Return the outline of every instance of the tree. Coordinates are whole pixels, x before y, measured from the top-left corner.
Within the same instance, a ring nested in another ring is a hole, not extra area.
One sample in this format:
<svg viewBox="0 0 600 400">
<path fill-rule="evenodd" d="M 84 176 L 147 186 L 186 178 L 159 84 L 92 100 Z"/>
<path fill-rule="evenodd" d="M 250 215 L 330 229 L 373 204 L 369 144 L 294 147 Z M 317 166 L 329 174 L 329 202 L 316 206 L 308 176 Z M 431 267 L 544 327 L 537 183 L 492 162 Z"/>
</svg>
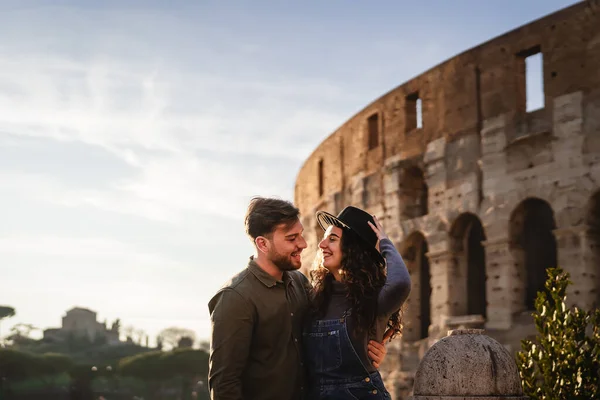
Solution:
<svg viewBox="0 0 600 400">
<path fill-rule="evenodd" d="M 5 338 L 7 339 L 5 343 L 13 347 L 18 347 L 29 344 L 36 341 L 31 336 L 32 332 L 39 329 L 31 324 L 20 323 L 13 326 L 10 330 L 11 334 Z"/>
<path fill-rule="evenodd" d="M 181 386 L 181 397 L 186 400 L 190 398 L 194 383 L 198 381 L 198 378 L 205 380 L 208 374 L 209 354 L 201 350 L 196 350 L 189 348 L 177 349 L 163 355 L 162 363 L 166 370 L 174 377 L 180 378 Z"/>
<path fill-rule="evenodd" d="M 583 399 L 600 398 L 600 310 L 589 312 L 577 308 L 569 309 L 565 305 L 567 288 L 570 283 L 569 274 L 558 268 L 550 268 L 545 286 L 546 290 L 538 292 L 535 302 L 534 322 L 538 333 L 534 340 L 522 340 L 522 350 L 517 355 L 517 362 L 525 394 L 533 399 L 545 400 L 564 399 Z M 590 329 L 591 335 L 586 334 L 586 329 Z"/>
<path fill-rule="evenodd" d="M 121 324 L 120 319 L 117 318 L 112 324 L 110 330 L 117 333 L 120 333 Z"/>
<path fill-rule="evenodd" d="M 133 336 L 135 331 L 135 327 L 128 325 L 123 330 L 123 332 L 126 338 L 126 341 L 129 342 L 134 343 Z"/>
<path fill-rule="evenodd" d="M 11 334 L 26 338 L 31 338 L 31 333 L 40 329 L 31 324 L 19 323 L 14 325 L 11 329 Z"/>
<path fill-rule="evenodd" d="M 143 342 L 146 335 L 145 331 L 142 329 L 137 329 L 133 331 L 134 339 L 134 343 L 135 343 L 141 346 L 143 345 Z"/>
<path fill-rule="evenodd" d="M 188 399 L 190 397 L 194 383 L 200 379 L 205 380 L 208 372 L 208 353 L 201 350 L 196 350 L 189 348 L 184 348 L 167 352 L 157 351 L 150 352 L 123 359 L 119 362 L 118 370 L 121 375 L 140 379 L 146 382 L 150 390 L 150 394 L 156 394 L 161 384 L 167 381 L 176 380 L 179 382 L 181 393 L 184 399 Z"/>
<path fill-rule="evenodd" d="M 177 344 L 177 348 L 192 348 L 194 342 L 192 338 L 185 336 L 184 336 L 180 338 Z"/>
<path fill-rule="evenodd" d="M 48 353 L 41 356 L 40 371 L 40 375 L 54 375 L 62 373 L 69 372 L 74 365 L 70 357 L 63 354 L 52 353 Z"/>
<path fill-rule="evenodd" d="M 190 338 L 194 342 L 196 338 L 195 332 L 189 329 L 177 327 L 171 327 L 163 330 L 159 333 L 160 343 L 164 346 L 169 350 L 177 347 L 180 340 L 184 337 Z"/>
<path fill-rule="evenodd" d="M 40 367 L 39 358 L 35 355 L 20 351 L 9 349 L 0 349 L 0 377 L 15 381 L 24 379 L 35 376 Z"/>
<path fill-rule="evenodd" d="M 0 349 L 0 376 L 15 380 L 19 380 L 29 378 L 35 378 L 47 375 L 54 375 L 69 371 L 73 365 L 71 360 L 67 355 L 49 353 L 42 355 L 37 355 L 22 351 L 10 349 Z"/>
<path fill-rule="evenodd" d="M 145 381 L 147 385 L 149 398 L 156 397 L 163 382 L 170 377 L 170 372 L 165 369 L 162 361 L 163 352 L 159 350 L 145 353 L 130 357 L 125 358 L 119 361 L 118 367 L 118 371 L 120 375 L 139 379 Z"/>
<path fill-rule="evenodd" d="M 201 350 L 198 350 L 187 348 L 176 349 L 163 355 L 162 360 L 162 365 L 168 370 L 171 377 L 178 376 L 194 377 L 199 376 L 205 377 L 208 373 L 208 366 L 209 358 L 208 353 Z"/>
<path fill-rule="evenodd" d="M 11 317 L 16 315 L 15 309 L 13 307 L 5 306 L 0 306 L 0 320 Z"/>
<path fill-rule="evenodd" d="M 168 378 L 170 372 L 164 369 L 161 358 L 163 354 L 161 351 L 152 351 L 125 358 L 119 361 L 118 368 L 119 373 L 124 376 L 128 376 L 147 381 L 160 381 Z"/>
<path fill-rule="evenodd" d="M 0 306 L 0 324 L 3 319 L 4 319 L 12 317 L 16 315 L 15 309 L 13 307 L 7 306 Z M 1 331 L 0 334 L 0 344 L 2 343 L 1 340 Z"/>
<path fill-rule="evenodd" d="M 200 341 L 199 345 L 199 349 L 204 351 L 208 353 L 210 352 L 210 342 L 205 340 L 201 341 Z"/>
</svg>

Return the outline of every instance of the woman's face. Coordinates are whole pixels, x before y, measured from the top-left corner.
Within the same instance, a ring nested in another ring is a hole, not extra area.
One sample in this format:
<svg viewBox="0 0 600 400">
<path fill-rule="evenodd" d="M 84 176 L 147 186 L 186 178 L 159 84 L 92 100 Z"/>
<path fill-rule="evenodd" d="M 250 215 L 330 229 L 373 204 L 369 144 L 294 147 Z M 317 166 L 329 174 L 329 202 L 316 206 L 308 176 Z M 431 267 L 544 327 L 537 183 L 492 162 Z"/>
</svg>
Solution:
<svg viewBox="0 0 600 400">
<path fill-rule="evenodd" d="M 323 258 L 323 266 L 335 275 L 341 269 L 342 255 L 341 241 L 343 232 L 341 228 L 331 225 L 325 232 L 323 240 L 318 244 Z"/>
</svg>

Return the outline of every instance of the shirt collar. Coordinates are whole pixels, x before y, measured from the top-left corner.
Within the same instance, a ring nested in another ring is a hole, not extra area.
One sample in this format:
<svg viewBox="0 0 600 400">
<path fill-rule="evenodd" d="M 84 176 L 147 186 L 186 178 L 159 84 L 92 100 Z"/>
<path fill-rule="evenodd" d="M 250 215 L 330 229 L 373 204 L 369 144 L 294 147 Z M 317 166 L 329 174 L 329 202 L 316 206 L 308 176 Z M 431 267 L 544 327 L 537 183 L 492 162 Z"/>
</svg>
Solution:
<svg viewBox="0 0 600 400">
<path fill-rule="evenodd" d="M 262 283 L 269 288 L 274 287 L 278 283 L 283 283 L 286 279 L 286 272 L 283 273 L 283 281 L 278 280 L 273 277 L 261 268 L 255 261 L 253 256 L 251 256 L 247 267 L 250 272 Z"/>
</svg>

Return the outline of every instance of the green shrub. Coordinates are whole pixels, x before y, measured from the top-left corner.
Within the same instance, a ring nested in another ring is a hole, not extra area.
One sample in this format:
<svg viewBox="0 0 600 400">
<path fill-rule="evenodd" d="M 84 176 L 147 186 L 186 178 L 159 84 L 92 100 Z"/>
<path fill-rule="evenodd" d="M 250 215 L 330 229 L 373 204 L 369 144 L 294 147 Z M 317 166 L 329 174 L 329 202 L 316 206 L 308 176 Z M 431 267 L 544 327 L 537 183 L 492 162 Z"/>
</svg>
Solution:
<svg viewBox="0 0 600 400">
<path fill-rule="evenodd" d="M 534 340 L 522 340 L 522 350 L 517 353 L 517 363 L 525 394 L 532 399 L 548 400 L 563 399 L 585 399 L 600 398 L 600 310 L 586 311 L 576 307 L 566 308 L 566 290 L 570 283 L 569 274 L 558 268 L 549 268 L 544 291 L 539 292 L 535 301 L 534 321 L 538 333 Z"/>
</svg>

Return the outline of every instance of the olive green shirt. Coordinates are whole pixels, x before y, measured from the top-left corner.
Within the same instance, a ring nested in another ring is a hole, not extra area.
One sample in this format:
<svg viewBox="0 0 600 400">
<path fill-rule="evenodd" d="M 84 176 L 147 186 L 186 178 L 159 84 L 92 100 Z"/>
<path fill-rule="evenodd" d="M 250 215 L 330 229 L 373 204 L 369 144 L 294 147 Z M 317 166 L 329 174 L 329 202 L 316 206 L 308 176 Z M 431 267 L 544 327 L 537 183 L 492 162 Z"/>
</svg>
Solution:
<svg viewBox="0 0 600 400">
<path fill-rule="evenodd" d="M 308 309 L 308 280 L 300 271 L 287 271 L 283 273 L 283 281 L 278 281 L 259 267 L 251 256 L 247 268 L 232 278 L 209 302 L 212 327 L 208 382 L 211 400 L 301 400 L 304 395 L 304 367 L 302 362 L 301 343 L 303 323 Z"/>
</svg>

